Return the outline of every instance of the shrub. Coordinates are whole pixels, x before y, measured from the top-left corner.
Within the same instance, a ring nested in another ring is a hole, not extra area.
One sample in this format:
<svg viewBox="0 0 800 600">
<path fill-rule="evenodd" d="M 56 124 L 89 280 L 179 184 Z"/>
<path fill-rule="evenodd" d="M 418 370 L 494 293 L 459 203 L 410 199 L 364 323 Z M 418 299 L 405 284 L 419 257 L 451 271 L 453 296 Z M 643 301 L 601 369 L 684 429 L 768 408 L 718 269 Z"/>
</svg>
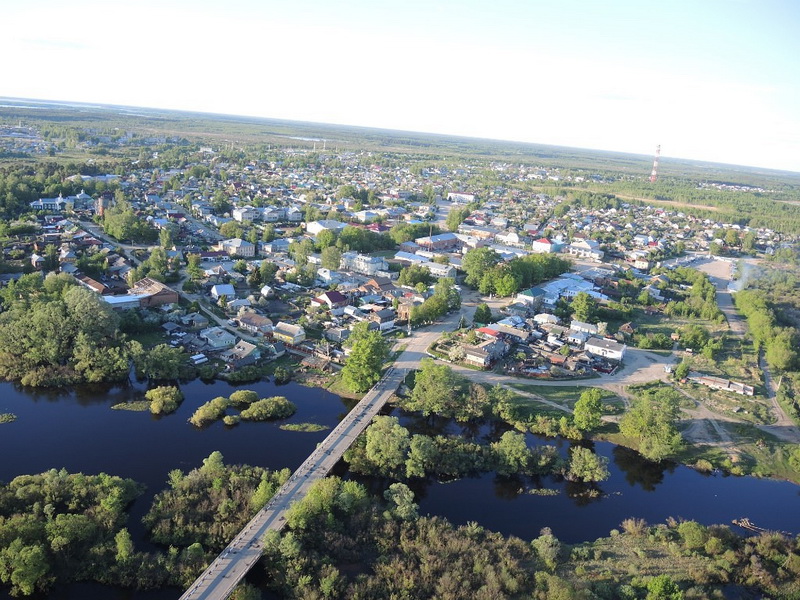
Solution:
<svg viewBox="0 0 800 600">
<path fill-rule="evenodd" d="M 247 408 L 241 411 L 241 418 L 247 420 L 260 421 L 274 419 L 287 418 L 296 412 L 296 406 L 283 396 L 275 396 L 254 402 Z"/>
<path fill-rule="evenodd" d="M 184 398 L 182 393 L 177 387 L 171 386 L 161 386 L 148 390 L 145 394 L 145 398 L 150 401 L 150 412 L 153 414 L 168 414 L 174 412 Z"/>
<path fill-rule="evenodd" d="M 647 530 L 647 522 L 643 519 L 629 518 L 624 520 L 623 520 L 620 526 L 627 534 L 635 536 L 642 536 Z"/>
<path fill-rule="evenodd" d="M 259 400 L 259 397 L 257 393 L 251 390 L 237 390 L 232 393 L 229 398 L 230 402 L 235 406 L 239 407 L 243 406 L 247 406 Z"/>
<path fill-rule="evenodd" d="M 224 397 L 217 397 L 197 408 L 195 412 L 189 420 L 189 422 L 198 427 L 206 425 L 223 416 L 229 404 L 229 400 Z"/>
</svg>

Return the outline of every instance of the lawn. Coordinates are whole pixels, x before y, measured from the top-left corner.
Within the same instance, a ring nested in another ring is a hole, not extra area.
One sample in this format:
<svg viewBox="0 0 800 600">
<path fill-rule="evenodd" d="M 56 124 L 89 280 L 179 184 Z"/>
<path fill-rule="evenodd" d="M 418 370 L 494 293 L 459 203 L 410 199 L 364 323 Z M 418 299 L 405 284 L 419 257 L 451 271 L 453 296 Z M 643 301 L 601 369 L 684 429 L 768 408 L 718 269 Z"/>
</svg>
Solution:
<svg viewBox="0 0 800 600">
<path fill-rule="evenodd" d="M 145 348 L 150 348 L 167 342 L 167 337 L 163 331 L 150 331 L 152 332 L 147 332 L 129 335 L 130 339 L 137 341 Z"/>
<path fill-rule="evenodd" d="M 522 391 L 532 393 L 541 396 L 546 399 L 572 409 L 579 398 L 583 391 L 591 388 L 580 386 L 545 386 L 530 384 L 511 383 L 510 386 Z M 597 388 L 601 390 L 603 403 L 611 405 L 617 404 L 622 405 L 622 400 L 618 398 L 615 394 L 609 391 Z"/>
</svg>

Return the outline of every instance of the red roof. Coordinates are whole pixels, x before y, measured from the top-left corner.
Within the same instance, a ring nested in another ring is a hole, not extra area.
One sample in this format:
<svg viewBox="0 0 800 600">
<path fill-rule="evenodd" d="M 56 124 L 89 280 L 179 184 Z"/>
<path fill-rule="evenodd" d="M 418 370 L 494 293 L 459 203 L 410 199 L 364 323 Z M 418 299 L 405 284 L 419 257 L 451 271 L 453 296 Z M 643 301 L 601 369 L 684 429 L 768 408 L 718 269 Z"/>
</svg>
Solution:
<svg viewBox="0 0 800 600">
<path fill-rule="evenodd" d="M 486 327 L 482 327 L 478 329 L 477 328 L 476 332 L 480 333 L 494 337 L 498 337 L 500 333 L 496 330 Z"/>
<path fill-rule="evenodd" d="M 538 243 L 551 244 L 552 242 L 546 238 L 541 238 L 535 241 Z"/>
</svg>

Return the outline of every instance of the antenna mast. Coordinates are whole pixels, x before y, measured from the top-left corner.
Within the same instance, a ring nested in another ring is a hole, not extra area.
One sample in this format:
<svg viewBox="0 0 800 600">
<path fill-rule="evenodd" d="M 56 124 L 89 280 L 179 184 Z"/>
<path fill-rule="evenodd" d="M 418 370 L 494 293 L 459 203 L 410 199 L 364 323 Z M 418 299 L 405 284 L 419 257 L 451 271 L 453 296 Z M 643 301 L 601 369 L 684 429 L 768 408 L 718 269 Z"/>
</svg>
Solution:
<svg viewBox="0 0 800 600">
<path fill-rule="evenodd" d="M 655 183 L 657 179 L 658 169 L 660 154 L 660 145 L 657 145 L 655 157 L 654 159 L 652 171 L 650 177 L 650 182 Z"/>
</svg>

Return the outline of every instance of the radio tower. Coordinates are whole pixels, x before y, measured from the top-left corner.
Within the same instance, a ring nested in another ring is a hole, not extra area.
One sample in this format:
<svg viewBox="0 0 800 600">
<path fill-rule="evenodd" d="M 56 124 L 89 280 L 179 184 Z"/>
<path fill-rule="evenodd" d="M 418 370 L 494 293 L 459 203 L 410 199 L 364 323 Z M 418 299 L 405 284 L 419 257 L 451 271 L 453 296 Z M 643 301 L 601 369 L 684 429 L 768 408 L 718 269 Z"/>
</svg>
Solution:
<svg viewBox="0 0 800 600">
<path fill-rule="evenodd" d="M 650 177 L 650 182 L 655 183 L 657 179 L 659 159 L 660 155 L 660 145 L 657 145 L 652 171 Z"/>
</svg>

